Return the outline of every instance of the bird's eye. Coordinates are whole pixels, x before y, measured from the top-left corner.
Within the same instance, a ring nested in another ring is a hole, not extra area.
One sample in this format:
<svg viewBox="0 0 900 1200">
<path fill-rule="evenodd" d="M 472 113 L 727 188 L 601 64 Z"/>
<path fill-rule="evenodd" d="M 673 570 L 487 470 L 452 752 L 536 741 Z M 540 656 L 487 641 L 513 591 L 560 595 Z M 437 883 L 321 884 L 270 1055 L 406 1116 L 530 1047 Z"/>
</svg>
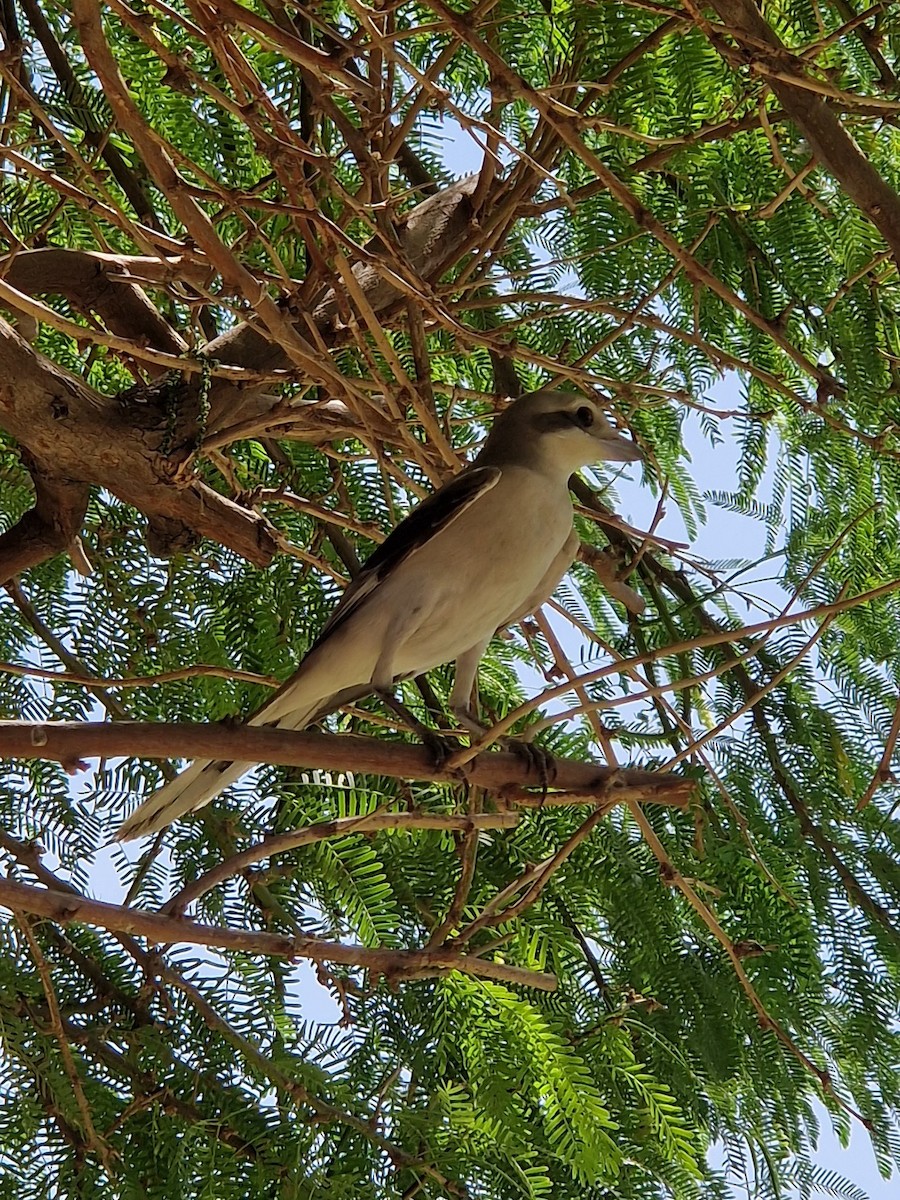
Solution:
<svg viewBox="0 0 900 1200">
<path fill-rule="evenodd" d="M 581 406 L 575 412 L 574 416 L 575 420 L 581 427 L 586 429 L 591 427 L 595 419 L 593 410 L 586 406 Z"/>
</svg>

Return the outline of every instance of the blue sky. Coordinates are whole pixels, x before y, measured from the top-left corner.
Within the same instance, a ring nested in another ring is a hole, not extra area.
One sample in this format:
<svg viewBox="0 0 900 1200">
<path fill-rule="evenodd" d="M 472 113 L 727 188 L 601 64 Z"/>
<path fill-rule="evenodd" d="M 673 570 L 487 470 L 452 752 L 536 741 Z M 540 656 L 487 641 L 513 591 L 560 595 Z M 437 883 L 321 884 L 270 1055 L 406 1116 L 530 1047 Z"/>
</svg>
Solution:
<svg viewBox="0 0 900 1200">
<path fill-rule="evenodd" d="M 861 1187 L 871 1200 L 898 1200 L 900 1193 L 897 1180 L 886 1182 L 880 1176 L 864 1129 L 854 1128 L 849 1149 L 842 1148 L 831 1130 L 828 1114 L 822 1109 L 820 1117 L 822 1131 L 817 1159 L 820 1167 L 837 1172 Z M 699 558 L 713 560 L 734 557 L 736 546 L 748 561 L 762 555 L 766 533 L 759 520 L 707 505 L 708 518 L 690 547 Z M 724 422 L 725 444 L 714 448 L 701 436 L 696 419 L 688 421 L 687 438 L 694 477 L 702 491 L 729 491 L 735 486 L 737 455 L 735 442 L 728 440 L 729 426 Z M 293 992 L 301 1016 L 307 1020 L 336 1022 L 341 1015 L 331 995 L 318 984 L 312 967 L 301 963 L 296 969 Z M 646 528 L 656 507 L 656 498 L 640 481 L 640 470 L 634 467 L 622 472 L 615 487 L 621 500 L 620 514 L 637 526 Z M 465 173 L 479 167 L 482 153 L 448 121 L 445 125 L 448 144 L 448 158 L 454 170 Z M 123 894 L 108 856 L 103 854 L 95 865 L 93 893 L 100 898 L 120 902 Z M 658 532 L 676 540 L 689 540 L 674 503 L 669 502 L 667 515 Z M 733 383 L 726 382 L 714 393 L 723 408 L 736 407 Z M 772 584 L 762 584 L 759 591 L 777 601 L 783 598 Z M 73 790 L 77 795 L 84 787 L 75 781 Z M 815 1200 L 826 1194 L 813 1192 Z"/>
<path fill-rule="evenodd" d="M 821 1131 L 816 1162 L 821 1168 L 838 1173 L 861 1188 L 871 1200 L 897 1200 L 900 1195 L 900 1176 L 886 1182 L 880 1175 L 867 1133 L 857 1122 L 853 1124 L 849 1146 L 844 1149 L 833 1132 L 827 1111 L 819 1105 L 818 1117 Z M 707 504 L 707 520 L 690 544 L 691 552 L 699 558 L 711 560 L 740 556 L 752 561 L 763 556 L 766 540 L 766 527 L 757 519 Z M 734 490 L 737 476 L 738 451 L 736 441 L 728 436 L 728 421 L 721 424 L 726 440 L 722 445 L 713 448 L 700 432 L 698 421 L 688 418 L 685 441 L 691 457 L 693 477 L 702 492 Z M 623 505 L 620 515 L 642 529 L 651 518 L 656 508 L 656 498 L 637 481 L 636 473 L 631 471 L 632 480 L 621 479 L 616 486 Z M 658 530 L 663 536 L 678 540 L 689 540 L 674 503 L 667 506 L 667 515 Z M 736 382 L 726 380 L 707 401 L 713 400 L 725 410 L 739 406 Z M 762 580 L 753 590 L 761 596 L 779 603 L 787 599 L 786 594 L 764 578 L 771 572 L 762 565 L 756 576 Z M 772 476 L 773 457 L 756 499 L 764 505 L 770 498 L 767 488 Z M 816 1200 L 831 1194 L 813 1188 L 811 1195 Z M 772 442 L 771 453 L 777 455 L 777 443 Z M 793 1200 L 793 1192 L 784 1200 Z"/>
</svg>

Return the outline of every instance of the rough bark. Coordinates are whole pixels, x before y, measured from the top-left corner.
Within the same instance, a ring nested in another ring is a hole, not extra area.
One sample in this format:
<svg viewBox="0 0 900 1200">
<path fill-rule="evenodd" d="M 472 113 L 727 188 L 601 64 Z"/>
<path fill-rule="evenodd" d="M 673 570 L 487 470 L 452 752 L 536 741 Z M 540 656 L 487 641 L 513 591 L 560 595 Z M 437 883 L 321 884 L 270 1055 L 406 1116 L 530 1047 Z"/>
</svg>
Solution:
<svg viewBox="0 0 900 1200">
<path fill-rule="evenodd" d="M 0 426 L 21 444 L 35 483 L 37 506 L 0 540 L 0 573 L 6 578 L 63 550 L 76 537 L 90 486 L 102 486 L 149 517 L 152 546 L 157 553 L 170 553 L 200 536 L 216 540 L 261 567 L 269 564 L 279 539 L 263 517 L 232 502 L 192 476 L 190 466 L 200 425 L 197 366 L 178 388 L 134 389 L 126 398 L 103 397 L 37 351 L 9 324 L 0 320 Z M 112 332 L 132 339 L 135 360 L 145 348 L 181 355 L 186 345 L 156 311 L 139 282 L 164 285 L 180 267 L 169 261 L 53 249 L 19 253 L 0 265 L 6 283 L 27 294 L 64 293 L 81 312 L 100 314 Z M 237 385 L 227 379 L 211 379 L 206 430 L 275 409 L 273 432 L 289 427 L 292 435 L 319 442 L 361 433 L 360 418 L 338 401 L 284 410 L 266 385 Z M 453 262 L 469 233 L 474 216 L 470 199 L 475 178 L 458 182 L 412 209 L 397 237 L 411 277 L 433 278 Z M 209 360 L 260 373 L 290 367 L 289 354 L 257 324 L 248 320 L 203 348 Z M 364 250 L 352 270 L 371 309 L 381 313 L 406 294 L 386 262 L 379 263 L 377 248 Z M 324 359 L 338 334 L 337 299 L 330 288 L 309 316 L 326 351 L 312 351 Z M 180 445 L 175 452 L 162 452 L 168 416 L 166 405 L 177 402 Z M 290 313 L 290 301 L 285 301 L 285 318 L 297 332 L 306 327 L 304 314 Z M 182 277 L 197 279 L 212 272 L 193 258 Z M 389 438 L 392 427 L 387 417 L 379 433 Z"/>
<path fill-rule="evenodd" d="M 275 552 L 277 541 L 263 517 L 239 506 L 195 478 L 177 488 L 166 474 L 166 463 L 156 450 L 158 414 L 148 413 L 150 429 L 134 420 L 134 411 L 121 407 L 114 398 L 104 398 L 35 350 L 5 322 L 0 319 L 0 425 L 26 449 L 38 502 L 4 538 L 6 555 L 0 564 L 6 568 L 4 578 L 63 549 L 76 536 L 87 499 L 89 485 L 103 486 L 150 517 L 178 523 L 221 542 L 258 565 L 265 565 Z M 61 510 L 54 516 L 51 509 L 58 500 Z"/>
</svg>

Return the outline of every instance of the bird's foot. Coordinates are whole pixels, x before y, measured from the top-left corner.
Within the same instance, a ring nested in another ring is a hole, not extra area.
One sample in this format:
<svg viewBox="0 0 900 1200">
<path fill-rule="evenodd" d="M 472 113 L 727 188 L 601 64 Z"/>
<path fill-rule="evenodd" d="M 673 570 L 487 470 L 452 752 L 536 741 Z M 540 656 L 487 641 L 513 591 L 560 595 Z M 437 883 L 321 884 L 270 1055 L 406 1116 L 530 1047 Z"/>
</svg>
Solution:
<svg viewBox="0 0 900 1200">
<path fill-rule="evenodd" d="M 522 758 L 526 763 L 531 774 L 532 770 L 539 778 L 544 796 L 556 774 L 555 760 L 552 754 L 525 737 L 502 736 L 496 740 L 498 745 Z M 474 738 L 481 739 L 488 731 L 468 706 L 454 706 L 451 711 L 462 727 Z"/>
<path fill-rule="evenodd" d="M 514 737 L 504 737 L 499 740 L 499 744 L 525 761 L 530 775 L 533 771 L 538 777 L 542 792 L 542 797 L 545 798 L 550 785 L 556 777 L 556 768 L 554 756 L 542 747 L 532 742 Z"/>
<path fill-rule="evenodd" d="M 388 692 L 380 690 L 379 694 L 388 706 L 401 717 L 432 755 L 434 770 L 441 771 L 446 763 L 459 748 L 458 742 L 452 733 L 440 733 L 423 723 L 404 705 Z"/>
<path fill-rule="evenodd" d="M 448 762 L 459 749 L 459 742 L 453 733 L 440 733 L 423 725 L 419 733 L 423 743 L 432 755 L 433 764 L 435 771 L 442 771 Z"/>
</svg>

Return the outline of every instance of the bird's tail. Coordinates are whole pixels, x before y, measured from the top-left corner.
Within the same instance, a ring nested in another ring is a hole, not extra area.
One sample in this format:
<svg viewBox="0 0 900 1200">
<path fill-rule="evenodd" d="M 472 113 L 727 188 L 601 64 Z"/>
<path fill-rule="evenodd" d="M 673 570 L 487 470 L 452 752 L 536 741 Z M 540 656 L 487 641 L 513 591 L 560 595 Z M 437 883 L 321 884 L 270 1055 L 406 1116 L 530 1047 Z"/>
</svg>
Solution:
<svg viewBox="0 0 900 1200">
<path fill-rule="evenodd" d="M 123 823 L 116 834 L 116 841 L 126 841 L 159 831 L 180 817 L 209 803 L 214 797 L 241 777 L 254 764 L 247 762 L 228 762 L 208 760 L 196 760 L 161 788 L 152 793 Z M 315 714 L 315 708 L 291 712 L 276 720 L 266 720 L 267 712 L 263 709 L 247 722 L 252 725 L 271 725 L 276 728 L 297 730 L 308 725 Z"/>
<path fill-rule="evenodd" d="M 154 792 L 129 816 L 116 833 L 116 841 L 125 841 L 159 831 L 178 818 L 206 804 L 248 770 L 252 764 L 244 762 L 220 762 L 209 760 L 197 760 L 162 787 Z"/>
</svg>

